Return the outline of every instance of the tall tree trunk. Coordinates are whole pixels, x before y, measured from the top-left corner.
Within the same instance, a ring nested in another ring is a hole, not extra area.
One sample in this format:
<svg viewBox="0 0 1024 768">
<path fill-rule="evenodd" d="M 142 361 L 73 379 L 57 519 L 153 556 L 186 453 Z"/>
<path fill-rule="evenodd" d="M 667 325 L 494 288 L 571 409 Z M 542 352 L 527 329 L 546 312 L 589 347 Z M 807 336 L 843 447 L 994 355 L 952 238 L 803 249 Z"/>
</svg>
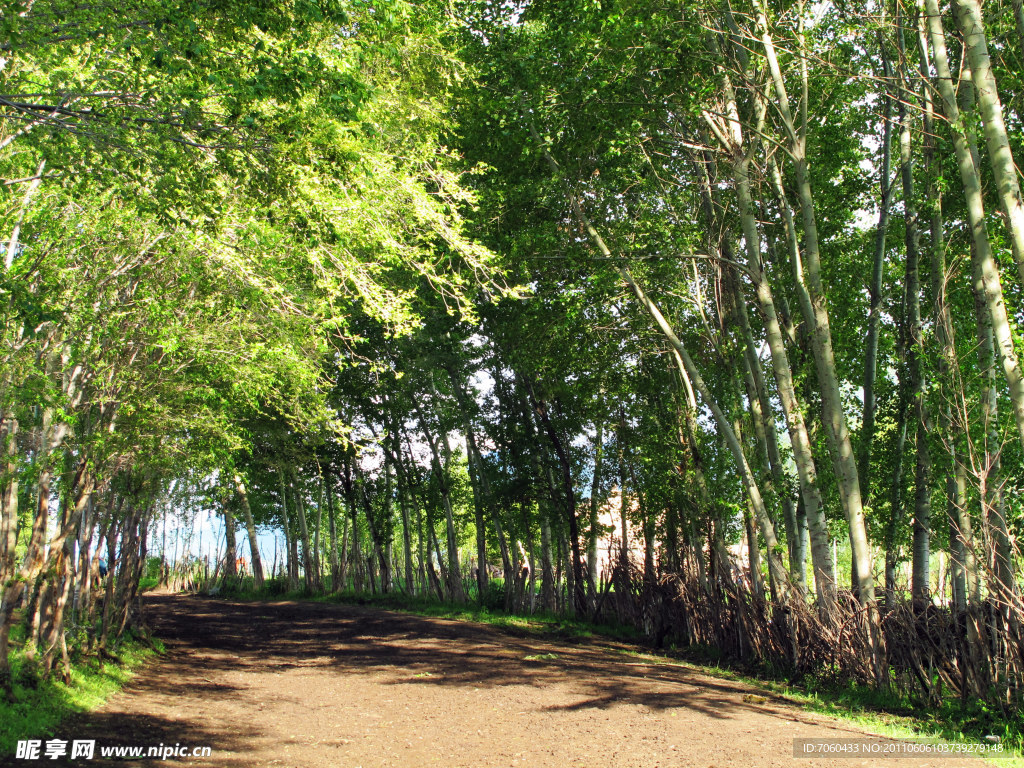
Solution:
<svg viewBox="0 0 1024 768">
<path fill-rule="evenodd" d="M 748 571 L 750 580 L 751 590 L 756 599 L 761 600 L 764 596 L 764 586 L 761 573 L 759 544 L 749 503 L 745 505 L 743 515 L 744 527 L 748 548 Z"/>
<path fill-rule="evenodd" d="M 489 494 L 485 492 L 485 484 L 484 469 L 471 419 L 474 405 L 470 400 L 460 377 L 456 375 L 455 368 L 449 365 L 446 369 L 461 410 L 467 445 L 467 461 L 473 495 L 476 533 L 477 565 L 476 579 L 477 583 L 478 601 L 481 605 L 487 591 L 488 576 L 487 563 L 486 528 L 485 518 L 487 509 L 491 501 Z"/>
<path fill-rule="evenodd" d="M 412 538 L 412 531 L 410 511 L 411 495 L 408 484 L 405 468 L 401 461 L 400 447 L 396 430 L 392 445 L 392 455 L 396 473 L 396 481 L 403 531 L 404 585 L 406 594 L 414 594 Z"/>
<path fill-rule="evenodd" d="M 971 594 L 968 582 L 971 578 L 977 583 L 972 526 L 966 498 L 966 467 L 960 445 L 962 437 L 956 428 L 952 403 L 955 394 L 949 383 L 950 374 L 958 368 L 952 317 L 947 299 L 946 286 L 947 272 L 943 229 L 942 198 L 938 182 L 941 172 L 940 163 L 936 156 L 936 141 L 933 93 L 929 83 L 931 63 L 925 18 L 919 13 L 917 24 L 919 59 L 918 73 L 921 84 L 925 169 L 927 176 L 926 200 L 930 213 L 928 220 L 931 269 L 932 316 L 941 353 L 937 362 L 937 381 L 941 404 L 939 411 L 939 428 L 950 448 L 953 469 L 946 482 L 947 512 L 950 528 L 950 545 L 953 579 L 953 601 L 955 610 L 964 610 Z"/>
<path fill-rule="evenodd" d="M 319 590 L 318 575 L 315 571 L 313 562 L 311 544 L 305 508 L 302 497 L 301 489 L 296 488 L 294 482 L 291 484 L 295 513 L 299 523 L 299 532 L 302 548 L 302 562 L 304 570 L 304 581 L 307 591 L 315 592 Z"/>
<path fill-rule="evenodd" d="M 328 512 L 329 544 L 330 549 L 329 558 L 331 573 L 331 592 L 339 592 L 342 584 L 342 574 L 341 561 L 339 555 L 339 539 L 337 527 L 337 509 L 335 503 L 334 489 L 328 484 L 326 491 Z M 348 532 L 344 525 L 344 533 Z M 344 543 L 340 547 L 344 550 Z"/>
<path fill-rule="evenodd" d="M 703 459 L 696 439 L 697 423 L 696 418 L 697 404 L 692 385 L 684 369 L 674 366 L 680 374 L 681 389 L 685 396 L 685 403 L 679 408 L 680 412 L 677 418 L 680 442 L 688 452 L 695 477 L 698 499 L 702 509 L 711 509 L 711 503 L 703 466 Z M 695 559 L 699 583 L 706 589 L 708 584 L 704 558 L 705 540 L 703 534 L 698 528 L 694 519 L 690 520 L 690 548 L 695 551 Z"/>
<path fill-rule="evenodd" d="M 446 464 L 442 465 L 438 444 L 428 427 L 425 417 L 418 403 L 414 399 L 414 406 L 420 422 L 421 431 L 426 439 L 431 453 L 433 468 L 436 474 L 443 507 L 445 515 L 448 568 L 448 591 L 453 601 L 459 603 L 465 602 L 465 596 L 460 577 L 460 568 L 457 547 L 457 538 L 454 523 L 454 513 L 452 507 L 446 470 L 450 453 L 446 436 L 442 427 L 439 428 L 439 437 L 444 442 Z"/>
<path fill-rule="evenodd" d="M 541 552 L 541 607 L 544 612 L 553 613 L 556 608 L 556 588 L 554 566 L 554 559 L 552 555 L 552 537 L 550 523 L 548 517 L 544 512 L 540 510 Z"/>
<path fill-rule="evenodd" d="M 234 515 L 230 509 L 228 499 L 224 498 L 222 501 L 222 513 L 224 522 L 226 547 L 225 556 L 224 571 L 223 576 L 225 580 L 234 580 L 238 576 L 236 559 L 237 551 L 237 546 Z"/>
<path fill-rule="evenodd" d="M 961 611 L 967 608 L 969 597 L 967 555 L 971 550 L 969 519 L 965 509 L 966 483 L 966 474 L 961 463 L 957 462 L 959 469 L 947 479 L 947 516 L 949 521 L 953 603 L 954 610 Z M 965 518 L 968 524 L 965 531 Z"/>
<path fill-rule="evenodd" d="M 295 540 L 292 534 L 287 499 L 287 487 L 283 469 L 279 469 L 279 476 L 281 499 L 282 520 L 285 539 L 285 548 L 286 570 L 289 586 L 289 591 L 294 591 L 298 589 L 298 568 L 296 554 Z"/>
<path fill-rule="evenodd" d="M 444 560 L 434 530 L 433 522 L 428 519 L 427 530 L 428 528 L 429 548 L 430 552 L 427 565 L 430 582 L 434 586 L 439 598 L 443 603 L 447 598 L 444 585 L 449 583 L 446 569 L 444 565 Z M 442 572 L 440 579 L 437 575 L 434 566 L 435 559 Z"/>
<path fill-rule="evenodd" d="M 620 505 L 619 511 L 620 525 L 620 537 L 621 541 L 619 554 L 621 566 L 625 569 L 629 564 L 630 545 L 629 540 L 629 497 L 627 490 L 630 486 L 627 473 L 625 451 L 625 419 L 623 411 L 620 406 L 617 435 L 618 449 L 618 465 Z"/>
<path fill-rule="evenodd" d="M 527 382 L 527 389 L 534 410 L 538 417 L 543 429 L 551 443 L 559 463 L 564 494 L 565 516 L 568 522 L 572 562 L 572 579 L 573 587 L 571 604 L 576 615 L 586 615 L 586 600 L 580 543 L 580 538 L 574 486 L 568 454 L 561 438 L 551 422 L 547 403 L 537 395 L 532 384 Z"/>
<path fill-rule="evenodd" d="M 381 543 L 380 547 L 383 551 L 381 559 L 383 591 L 388 594 L 394 587 L 393 547 L 394 521 L 394 470 L 393 463 L 385 453 L 384 468 L 384 477 L 385 481 L 382 508 L 383 513 L 379 533 Z"/>
<path fill-rule="evenodd" d="M 368 571 L 372 582 L 374 577 L 374 561 L 380 569 L 380 577 L 381 591 L 387 593 L 390 588 L 390 566 L 386 553 L 386 546 L 384 540 L 384 533 L 375 517 L 373 506 L 366 488 L 365 478 L 357 467 L 353 467 L 356 492 L 363 509 L 371 542 L 372 552 L 367 555 Z M 389 503 L 388 498 L 391 490 L 387 487 L 384 494 L 385 500 L 385 505 Z M 390 473 L 386 472 L 386 485 L 390 485 Z M 374 581 L 373 591 L 376 592 L 376 585 Z"/>
<path fill-rule="evenodd" d="M 462 412 L 463 422 L 467 445 L 467 459 L 471 488 L 473 495 L 476 536 L 477 567 L 476 572 L 477 596 L 478 603 L 482 604 L 487 591 L 488 580 L 485 512 L 488 501 L 485 497 L 482 461 L 476 448 L 476 439 L 470 418 L 470 401 L 463 388 L 462 383 L 457 377 L 453 368 L 447 368 L 448 374 Z"/>
<path fill-rule="evenodd" d="M 486 508 L 490 510 L 490 515 L 496 536 L 502 561 L 506 584 L 511 584 L 515 575 L 511 559 L 508 543 L 501 520 L 500 511 L 497 507 L 483 459 L 475 439 L 468 446 L 473 455 L 478 474 L 480 484 L 486 504 Z"/>
<path fill-rule="evenodd" d="M 740 292 L 737 278 L 731 280 L 734 290 L 734 305 L 743 341 L 742 369 L 748 405 L 760 462 L 765 469 L 762 485 L 781 503 L 790 559 L 790 574 L 793 584 L 797 585 L 803 595 L 806 585 L 801 578 L 805 564 L 797 560 L 795 547 L 797 538 L 796 521 L 796 510 L 783 471 L 774 420 L 761 372 L 761 364 L 755 348 L 743 296 Z"/>
<path fill-rule="evenodd" d="M 1014 347 L 1014 341 L 1004 300 L 999 272 L 991 247 L 986 225 L 979 168 L 976 159 L 977 151 L 967 121 L 962 118 L 953 83 L 938 4 L 938 0 L 924 0 L 938 88 L 943 102 L 945 115 L 950 125 L 960 175 L 966 198 L 968 218 L 973 243 L 972 260 L 976 261 L 975 270 L 980 278 L 987 312 L 990 316 L 996 349 L 1008 384 L 1014 419 L 1023 445 L 1024 443 L 1024 379 Z M 968 82 L 963 78 L 960 83 L 962 87 Z"/>
<path fill-rule="evenodd" d="M 796 393 L 791 366 L 785 343 L 785 339 L 762 261 L 758 258 L 754 269 L 756 294 L 764 316 L 767 339 L 772 358 L 772 367 L 788 427 L 809 533 L 816 594 L 819 600 L 829 603 L 835 598 L 836 579 L 833 560 L 830 553 L 828 528 L 818 484 L 816 465 L 804 415 L 804 408 Z M 781 206 L 794 269 L 799 265 L 799 246 L 792 212 L 785 197 L 780 170 L 772 160 L 770 168 L 773 188 Z M 806 299 L 806 292 L 799 293 Z"/>
<path fill-rule="evenodd" d="M 792 394 L 792 374 L 770 287 L 765 274 L 761 252 L 761 238 L 751 191 L 749 168 L 753 147 L 745 148 L 743 129 L 732 79 L 723 69 L 720 76 L 726 101 L 724 129 L 709 113 L 704 113 L 705 119 L 731 158 L 747 264 L 763 316 L 772 360 L 772 368 L 788 425 L 792 420 L 787 395 Z M 739 278 L 736 274 L 731 281 L 734 287 L 734 306 L 744 341 L 745 383 L 758 445 L 762 447 L 762 462 L 771 468 L 771 478 L 763 481 L 769 492 L 781 498 L 790 558 L 790 573 L 801 594 L 806 594 L 805 549 L 799 545 L 795 505 L 789 493 L 780 455 L 774 420 L 762 374 L 760 358 L 755 346 Z M 714 191 L 707 169 L 713 160 L 709 156 L 706 161 L 697 163 L 701 184 L 703 210 L 708 232 L 722 229 L 715 216 Z M 754 136 L 763 130 L 767 101 L 755 92 L 754 105 Z M 816 516 L 820 511 L 820 496 L 815 485 L 806 490 L 811 494 L 810 504 Z M 745 72 L 750 58 L 741 46 L 734 46 Z M 793 435 L 791 425 L 790 430 L 798 465 L 805 457 L 798 448 L 799 435 Z M 800 473 L 802 492 L 806 480 L 815 475 L 812 459 L 811 466 Z M 823 514 L 816 521 L 824 534 L 823 552 L 827 553 L 827 532 Z M 729 261 L 733 260 L 728 240 L 724 239 L 723 249 Z M 726 10 L 729 23 L 734 26 L 732 13 Z M 828 587 L 829 579 L 822 579 L 823 587 Z M 822 562 L 828 573 L 832 566 Z M 715 249 L 709 237 L 708 248 Z"/>
<path fill-rule="evenodd" d="M 598 543 L 601 535 L 599 516 L 602 476 L 603 442 L 603 416 L 599 414 L 595 421 L 594 466 L 592 477 L 589 516 L 589 527 L 587 541 L 587 562 L 588 578 L 587 583 L 589 604 L 591 612 L 596 609 L 598 574 Z"/>
<path fill-rule="evenodd" d="M 119 497 L 115 508 L 111 510 L 112 518 L 107 528 L 106 551 L 109 569 L 106 579 L 98 643 L 98 648 L 101 654 L 106 654 L 109 638 L 109 629 L 114 608 L 115 585 L 118 572 L 124 568 L 122 553 L 116 550 L 119 532 L 124 532 L 126 521 L 121 520 L 121 511 L 124 506 L 124 497 Z"/>
<path fill-rule="evenodd" d="M 20 597 L 22 586 L 21 582 L 13 578 L 15 573 L 18 530 L 18 512 L 19 484 L 17 472 L 17 452 L 16 439 L 19 423 L 10 413 L 3 413 L 2 433 L 3 442 L 0 446 L 3 456 L 3 482 L 0 486 L 0 552 L 0 692 L 10 692 L 12 683 L 9 662 L 9 638 L 13 620 L 13 612 L 16 600 Z"/>
<path fill-rule="evenodd" d="M 321 554 L 321 536 L 324 506 L 324 481 L 321 473 L 318 478 L 318 486 L 317 509 L 313 534 L 313 541 L 312 558 L 316 581 L 318 590 L 322 590 L 322 584 L 323 574 Z"/>
<path fill-rule="evenodd" d="M 878 223 L 876 229 L 871 281 L 869 285 L 869 307 L 867 336 L 865 344 L 865 357 L 863 387 L 864 399 L 858 468 L 862 494 L 865 499 L 871 500 L 871 458 L 875 427 L 876 406 L 875 387 L 879 334 L 881 317 L 882 285 L 886 248 L 886 241 L 891 201 L 890 177 L 891 173 L 892 100 L 888 85 L 891 79 L 891 68 L 884 49 L 884 40 L 880 37 L 880 45 L 886 85 L 886 91 L 882 94 L 883 106 L 883 132 L 881 152 L 882 159 L 880 173 L 880 203 Z"/>
<path fill-rule="evenodd" d="M 758 484 L 765 488 L 770 500 L 778 497 L 771 483 L 768 461 L 767 440 L 759 410 L 760 402 L 757 396 L 748 364 L 738 365 L 734 353 L 729 355 L 728 366 L 734 371 L 733 382 L 733 389 L 738 390 L 738 382 L 734 381 L 737 367 L 744 369 L 748 405 L 751 410 L 750 420 L 754 425 L 754 449 L 758 464 Z M 749 553 L 749 561 L 751 568 L 751 587 L 759 598 L 764 596 L 763 582 L 754 583 L 754 578 L 761 579 L 760 558 L 757 535 L 753 531 L 753 510 L 748 502 L 744 507 L 744 516 L 745 524 L 749 522 L 747 533 L 748 543 L 753 545 L 756 550 Z M 743 420 L 739 415 L 740 408 L 736 408 L 733 427 L 739 440 L 743 443 Z M 776 593 L 776 583 L 769 573 L 770 589 L 774 599 Z M 774 515 L 770 521 L 774 529 Z M 727 322 L 731 323 L 731 318 L 727 317 Z M 757 566 L 756 574 L 754 570 L 755 562 Z"/>
<path fill-rule="evenodd" d="M 428 576 L 426 568 L 430 555 L 429 543 L 425 533 L 425 524 L 429 519 L 429 503 L 426 496 L 426 490 L 422 481 L 415 479 L 415 486 L 413 474 L 409 473 L 407 479 L 410 492 L 415 500 L 418 491 L 419 503 L 414 503 L 416 514 L 417 544 L 418 569 L 417 575 L 421 590 L 425 593 L 429 590 Z M 407 432 L 405 436 L 407 455 L 411 466 L 413 453 L 410 436 Z"/>
<path fill-rule="evenodd" d="M 79 462 L 78 472 L 65 474 L 70 481 L 64 493 L 65 498 L 60 523 L 60 533 L 50 544 L 50 553 L 47 571 L 52 574 L 54 600 L 51 605 L 47 623 L 42 634 L 42 669 L 45 676 L 54 668 L 56 652 L 61 651 L 64 664 L 62 679 L 67 683 L 70 678 L 70 669 L 67 663 L 66 647 L 63 642 L 64 636 L 64 616 L 75 582 L 73 570 L 74 548 L 84 513 L 89 503 L 93 490 L 93 477 L 86 462 Z"/>
<path fill-rule="evenodd" d="M 1017 592 L 1007 518 L 1006 501 L 1003 493 L 1002 440 L 999 430 L 998 395 L 995 380 L 994 362 L 998 349 L 998 323 L 992 316 L 990 304 L 986 315 L 984 298 L 986 287 L 984 263 L 972 248 L 972 276 L 974 281 L 979 363 L 986 385 L 982 391 L 982 459 L 978 474 L 982 508 L 990 591 L 1001 598 L 1001 609 L 1007 619 L 1010 602 L 1014 601 Z M 974 111 L 975 91 L 971 69 L 965 63 L 961 72 L 958 104 L 964 112 Z M 976 170 L 982 167 L 973 133 L 966 133 L 967 145 Z M 1011 385 L 1011 404 L 1015 403 Z M 1004 356 L 1003 365 L 1005 371 L 1006 361 Z"/>
<path fill-rule="evenodd" d="M 999 432 L 998 396 L 995 378 L 995 347 L 990 316 L 985 310 L 984 303 L 983 276 L 975 263 L 975 298 L 978 317 L 977 333 L 979 365 L 984 383 L 981 394 L 982 442 L 982 458 L 978 472 L 981 485 L 980 489 L 987 544 L 989 548 L 989 572 L 992 576 L 990 587 L 993 592 L 1011 594 L 1015 591 L 1012 560 L 1003 487 L 1001 456 L 1002 447 Z"/>
<path fill-rule="evenodd" d="M 1022 286 L 1024 284 L 1024 206 L 1017 177 L 1018 172 L 1009 142 L 996 80 L 991 65 L 980 0 L 956 0 L 953 4 L 964 41 L 964 47 L 970 64 L 973 82 L 983 124 L 989 159 L 1005 216 L 1013 255 Z"/>
<path fill-rule="evenodd" d="M 454 522 L 454 514 L 447 477 L 451 467 L 451 452 L 447 435 L 442 428 L 439 434 L 444 453 L 444 464 L 442 469 L 438 464 L 443 479 L 442 500 L 445 514 L 447 554 L 448 558 L 449 577 L 453 599 L 457 602 L 465 602 L 465 591 L 462 583 L 456 530 Z"/>
<path fill-rule="evenodd" d="M 76 624 L 85 625 L 91 609 L 93 560 L 92 544 L 96 525 L 95 506 L 92 493 L 90 495 L 84 511 L 79 530 L 78 564 L 74 569 L 77 582 L 77 597 L 72 615 L 72 619 Z"/>
<path fill-rule="evenodd" d="M 796 559 L 796 512 L 783 471 L 774 420 L 764 381 L 760 358 L 754 343 L 739 275 L 730 270 L 726 274 L 732 300 L 732 313 L 738 319 L 742 343 L 744 380 L 760 462 L 764 470 L 760 481 L 769 496 L 781 500 L 789 550 L 792 579 L 803 595 L 806 587 L 804 563 Z M 720 76 L 726 103 L 726 120 L 724 129 L 705 111 L 704 118 L 732 159 L 732 168 L 748 266 L 752 268 L 752 278 L 759 293 L 759 303 L 770 324 L 774 321 L 775 310 L 769 287 L 757 285 L 765 279 L 762 271 L 761 242 L 750 186 L 749 165 L 753 147 L 745 148 L 743 130 L 731 76 L 722 69 Z M 722 229 L 715 214 L 714 189 L 707 170 L 713 159 L 708 157 L 706 162 L 699 162 L 697 166 L 701 181 L 702 204 L 708 233 Z M 767 105 L 765 99 L 754 96 L 754 135 L 762 132 Z M 729 238 L 723 238 L 721 248 L 728 261 L 734 261 Z M 737 45 L 736 49 L 745 73 L 749 60 L 746 51 Z M 733 14 L 727 10 L 727 20 L 734 26 Z M 713 253 L 716 247 L 708 235 L 708 245 Z M 768 336 L 774 329 L 767 328 Z"/>
<path fill-rule="evenodd" d="M 763 5 L 759 5 L 757 13 L 762 42 L 794 165 L 803 226 L 804 244 L 804 269 L 795 271 L 799 290 L 806 290 L 812 314 L 804 319 L 812 329 L 812 347 L 820 390 L 827 441 L 840 493 L 840 499 L 847 522 L 855 569 L 854 578 L 859 599 L 866 604 L 874 601 L 874 588 L 871 555 L 865 523 L 858 471 L 843 407 L 833 348 L 826 294 L 821 274 L 820 247 L 807 161 L 806 112 L 808 83 L 802 32 L 798 41 L 803 89 L 801 122 L 798 127 L 793 115 Z"/>
<path fill-rule="evenodd" d="M 353 479 L 353 473 L 352 469 L 353 459 L 351 455 L 346 454 L 343 473 L 341 478 L 352 524 L 352 546 L 353 580 L 354 588 L 357 593 L 364 592 L 365 584 L 363 579 L 364 567 L 361 548 L 356 495 Z"/>
<path fill-rule="evenodd" d="M 898 544 L 899 531 L 904 521 L 903 487 L 903 455 L 905 450 L 907 431 L 907 403 L 906 392 L 907 388 L 905 380 L 901 380 L 899 385 L 900 391 L 896 425 L 897 441 L 893 461 L 892 480 L 890 488 L 890 510 L 885 545 L 885 584 L 887 605 L 892 606 L 896 598 L 896 570 L 901 560 Z"/>
<path fill-rule="evenodd" d="M 257 590 L 261 589 L 264 581 L 264 573 L 258 543 L 257 532 L 246 488 L 242 478 L 239 474 L 234 474 L 234 481 L 242 511 L 247 534 L 254 579 L 254 588 Z"/>
<path fill-rule="evenodd" d="M 900 168 L 904 207 L 906 263 L 905 288 L 906 292 L 905 307 L 907 339 L 907 363 L 916 434 L 915 489 L 913 540 L 912 596 L 915 602 L 923 605 L 929 598 L 930 548 L 931 518 L 929 480 L 930 457 L 928 445 L 930 426 L 925 395 L 925 383 L 922 367 L 924 352 L 924 334 L 921 307 L 921 281 L 919 276 L 920 246 L 919 226 L 912 160 L 911 131 L 907 107 L 914 97 L 908 85 L 909 77 L 901 9 L 897 6 L 896 17 L 898 50 L 900 54 L 900 81 L 898 108 L 900 132 Z"/>
</svg>

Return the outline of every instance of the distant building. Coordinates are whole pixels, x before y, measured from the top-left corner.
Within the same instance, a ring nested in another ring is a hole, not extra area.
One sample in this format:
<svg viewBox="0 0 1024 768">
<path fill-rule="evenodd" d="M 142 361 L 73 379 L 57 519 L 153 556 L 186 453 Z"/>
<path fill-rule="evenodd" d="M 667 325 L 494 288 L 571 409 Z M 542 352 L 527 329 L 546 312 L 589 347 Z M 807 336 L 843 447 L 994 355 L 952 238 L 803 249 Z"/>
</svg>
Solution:
<svg viewBox="0 0 1024 768">
<path fill-rule="evenodd" d="M 620 490 L 617 486 L 610 493 L 607 499 L 598 509 L 598 522 L 602 532 L 597 544 L 599 578 L 605 579 L 610 576 L 613 566 L 620 556 L 622 539 L 622 502 Z M 638 500 L 633 496 L 628 496 L 627 524 L 626 529 L 628 553 L 632 560 L 642 566 L 644 558 L 644 541 L 641 528 L 632 522 L 638 516 Z M 589 512 L 590 498 L 583 500 L 582 505 L 585 511 L 580 517 L 589 521 Z"/>
<path fill-rule="evenodd" d="M 610 493 L 608 497 L 598 510 L 598 521 L 603 532 L 598 541 L 598 573 L 600 578 L 607 578 L 620 555 L 622 536 L 622 506 L 620 490 L 617 486 Z M 644 561 L 644 540 L 642 530 L 634 521 L 638 518 L 638 500 L 633 496 L 628 494 L 627 527 L 627 541 L 629 556 L 642 569 Z M 728 554 L 734 567 L 745 570 L 749 568 L 749 550 L 745 536 L 740 541 L 727 547 Z M 589 498 L 582 501 L 581 521 L 589 519 L 589 506 L 590 502 Z M 655 538 L 655 548 L 660 548 L 660 540 Z"/>
</svg>

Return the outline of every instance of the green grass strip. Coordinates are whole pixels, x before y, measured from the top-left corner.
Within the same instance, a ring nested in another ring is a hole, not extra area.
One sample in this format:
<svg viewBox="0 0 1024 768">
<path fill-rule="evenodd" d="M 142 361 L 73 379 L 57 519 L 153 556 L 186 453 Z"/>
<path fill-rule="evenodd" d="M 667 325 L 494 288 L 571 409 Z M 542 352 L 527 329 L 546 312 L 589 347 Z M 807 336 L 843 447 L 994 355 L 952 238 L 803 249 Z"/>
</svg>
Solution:
<svg viewBox="0 0 1024 768">
<path fill-rule="evenodd" d="M 17 741 L 31 738 L 44 739 L 54 734 L 57 727 L 69 716 L 94 710 L 122 687 L 133 675 L 133 670 L 164 649 L 158 640 L 150 644 L 127 638 L 117 649 L 117 659 L 108 661 L 90 660 L 72 664 L 70 684 L 53 680 L 43 681 L 34 685 L 14 684 L 10 701 L 0 695 L 0 761 L 15 754 Z M 24 663 L 20 650 L 12 653 L 11 661 L 16 680 Z"/>
</svg>

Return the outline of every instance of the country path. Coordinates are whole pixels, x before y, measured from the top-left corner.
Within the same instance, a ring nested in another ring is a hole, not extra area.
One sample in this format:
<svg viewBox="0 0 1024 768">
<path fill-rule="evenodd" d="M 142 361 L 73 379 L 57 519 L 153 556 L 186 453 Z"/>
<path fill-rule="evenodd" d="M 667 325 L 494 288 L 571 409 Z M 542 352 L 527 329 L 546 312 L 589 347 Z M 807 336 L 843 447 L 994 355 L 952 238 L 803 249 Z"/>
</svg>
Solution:
<svg viewBox="0 0 1024 768">
<path fill-rule="evenodd" d="M 486 626 L 350 606 L 309 603 L 242 603 L 188 596 L 156 595 L 147 598 L 148 620 L 167 646 L 167 654 L 149 664 L 101 709 L 66 724 L 59 735 L 66 739 L 95 739 L 98 745 L 211 747 L 211 758 L 117 761 L 120 765 L 312 768 L 402 766 L 570 768 L 763 768 L 781 766 L 844 768 L 881 765 L 897 768 L 981 768 L 978 759 L 793 758 L 793 738 L 864 738 L 864 733 L 751 690 L 741 683 L 712 678 L 682 666 L 648 662 L 596 643 L 518 637 Z M 97 758 L 73 764 L 85 766 L 110 764 Z M 69 765 L 67 761 L 41 760 L 34 765 Z"/>
</svg>

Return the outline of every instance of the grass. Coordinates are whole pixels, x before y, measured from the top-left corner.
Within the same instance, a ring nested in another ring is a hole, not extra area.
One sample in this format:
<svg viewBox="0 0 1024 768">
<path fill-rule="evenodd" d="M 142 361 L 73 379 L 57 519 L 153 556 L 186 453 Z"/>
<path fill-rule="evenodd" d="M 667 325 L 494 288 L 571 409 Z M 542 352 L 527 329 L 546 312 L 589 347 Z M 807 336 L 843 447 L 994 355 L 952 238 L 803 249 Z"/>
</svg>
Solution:
<svg viewBox="0 0 1024 768">
<path fill-rule="evenodd" d="M 652 663 L 682 666 L 703 674 L 738 681 L 808 710 L 841 720 L 873 733 L 898 739 L 927 739 L 963 744 L 977 744 L 987 736 L 998 736 L 1004 749 L 1001 757 L 986 756 L 986 760 L 1002 768 L 1024 768 L 1024 715 L 1007 718 L 977 702 L 944 701 L 938 708 L 927 708 L 896 692 L 840 684 L 812 678 L 796 683 L 770 679 L 770 670 L 760 671 L 757 678 L 725 665 L 714 649 L 673 650 L 664 655 L 618 646 L 610 650 L 637 656 Z M 272 589 L 258 593 L 249 590 L 232 593 L 233 598 L 263 600 L 304 600 L 316 602 L 356 604 L 421 615 L 493 625 L 518 634 L 528 634 L 554 639 L 581 639 L 602 637 L 641 645 L 643 639 L 632 627 L 621 625 L 598 625 L 549 614 L 523 616 L 478 606 L 443 604 L 432 598 L 407 596 L 400 594 L 378 595 L 350 592 L 316 596 L 304 591 L 290 592 Z"/>
<path fill-rule="evenodd" d="M 13 755 L 18 740 L 49 737 L 68 716 L 93 710 L 104 702 L 131 678 L 135 669 L 156 653 L 161 653 L 163 648 L 159 641 L 145 643 L 128 637 L 118 647 L 116 660 L 107 661 L 91 660 L 72 664 L 70 684 L 54 681 L 43 681 L 33 685 L 15 684 L 9 701 L 0 696 L 0 756 Z M 11 654 L 12 671 L 16 680 L 24 676 L 25 661 L 19 649 Z"/>
</svg>

